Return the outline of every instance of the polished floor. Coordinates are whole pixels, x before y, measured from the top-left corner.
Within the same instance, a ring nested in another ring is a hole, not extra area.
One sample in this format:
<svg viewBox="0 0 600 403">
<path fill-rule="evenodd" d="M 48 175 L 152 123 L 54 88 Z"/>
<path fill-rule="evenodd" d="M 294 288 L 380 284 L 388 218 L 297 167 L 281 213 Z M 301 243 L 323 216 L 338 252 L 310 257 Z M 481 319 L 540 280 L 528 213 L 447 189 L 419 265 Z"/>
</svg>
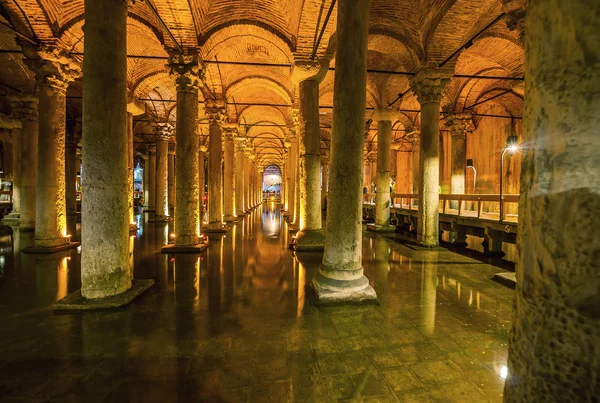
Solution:
<svg viewBox="0 0 600 403">
<path fill-rule="evenodd" d="M 169 237 L 169 228 L 144 223 L 131 244 L 136 278 L 153 278 L 157 284 L 122 311 L 55 314 L 51 308 L 52 303 L 80 287 L 80 250 L 48 256 L 21 254 L 18 250 L 32 243 L 33 234 L 7 231 L 0 241 L 0 401 L 55 402 L 314 402 L 356 401 L 373 402 L 482 402 L 502 400 L 513 291 L 489 280 L 499 269 L 449 251 L 420 251 L 393 238 L 364 232 L 364 270 L 379 296 L 379 305 L 318 308 L 307 287 L 319 266 L 320 254 L 293 255 L 288 249 L 287 227 L 277 205 L 265 205 L 234 226 L 228 234 L 211 239 L 209 249 L 199 256 L 168 256 L 158 253 Z"/>
</svg>

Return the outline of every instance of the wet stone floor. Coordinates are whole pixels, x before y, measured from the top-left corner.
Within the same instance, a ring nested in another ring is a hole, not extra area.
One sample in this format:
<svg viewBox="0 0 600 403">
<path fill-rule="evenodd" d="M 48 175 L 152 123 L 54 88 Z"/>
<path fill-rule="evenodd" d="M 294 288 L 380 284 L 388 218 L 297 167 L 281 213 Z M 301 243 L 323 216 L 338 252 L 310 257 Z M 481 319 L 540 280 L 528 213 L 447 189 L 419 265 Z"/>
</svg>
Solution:
<svg viewBox="0 0 600 403">
<path fill-rule="evenodd" d="M 318 269 L 321 254 L 311 253 L 295 256 L 288 249 L 287 227 L 277 205 L 265 205 L 235 225 L 228 234 L 210 239 L 210 247 L 200 256 L 169 256 L 158 253 L 169 237 L 169 227 L 145 223 L 131 241 L 135 278 L 153 278 L 157 284 L 123 310 L 58 315 L 51 310 L 52 303 L 80 287 L 80 250 L 45 256 L 17 252 L 33 242 L 33 235 L 5 227 L 0 242 L 0 402 L 162 402 L 398 402 L 498 402 L 502 400 L 513 291 L 489 280 L 499 269 L 449 251 L 419 251 L 394 239 L 394 235 L 363 234 L 364 269 L 379 297 L 379 305 L 318 308 L 307 286 Z"/>
</svg>

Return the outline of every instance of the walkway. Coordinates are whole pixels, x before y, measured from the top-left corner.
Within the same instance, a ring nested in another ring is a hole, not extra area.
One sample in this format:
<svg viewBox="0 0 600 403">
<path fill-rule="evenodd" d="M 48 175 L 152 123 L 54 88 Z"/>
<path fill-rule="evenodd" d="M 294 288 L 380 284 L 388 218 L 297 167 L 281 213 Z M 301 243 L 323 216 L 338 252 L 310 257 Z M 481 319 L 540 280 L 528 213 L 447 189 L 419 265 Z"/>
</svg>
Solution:
<svg viewBox="0 0 600 403">
<path fill-rule="evenodd" d="M 297 260 L 288 249 L 287 229 L 277 206 L 270 204 L 256 211 L 223 237 L 212 239 L 209 249 L 199 257 L 186 256 L 169 257 L 158 253 L 170 233 L 145 224 L 133 243 L 136 278 L 154 278 L 157 284 L 123 311 L 86 313 L 81 315 L 54 314 L 49 305 L 80 286 L 80 263 L 78 250 L 62 255 L 36 256 L 12 253 L 11 242 L 24 248 L 33 234 L 4 235 L 0 240 L 0 401 L 116 401 L 173 402 L 179 401 L 326 402 L 343 400 L 373 402 L 444 401 L 470 402 L 501 401 L 503 382 L 501 376 L 506 360 L 513 292 L 489 280 L 497 268 L 448 251 L 420 251 L 366 231 L 363 243 L 365 271 L 380 298 L 380 305 L 316 308 L 306 287 L 319 266 L 320 254 L 308 254 Z"/>
</svg>

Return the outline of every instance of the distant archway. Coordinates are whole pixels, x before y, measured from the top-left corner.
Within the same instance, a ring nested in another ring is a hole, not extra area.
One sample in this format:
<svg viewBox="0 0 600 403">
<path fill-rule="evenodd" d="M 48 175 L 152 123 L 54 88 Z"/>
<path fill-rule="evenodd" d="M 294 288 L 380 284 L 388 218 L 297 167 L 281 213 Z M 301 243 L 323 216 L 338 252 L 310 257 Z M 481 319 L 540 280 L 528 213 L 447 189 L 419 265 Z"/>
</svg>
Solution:
<svg viewBox="0 0 600 403">
<path fill-rule="evenodd" d="M 263 195 L 268 198 L 273 197 L 277 199 L 281 198 L 282 175 L 281 170 L 278 166 L 274 165 L 270 165 L 265 168 L 263 176 L 262 185 Z"/>
</svg>

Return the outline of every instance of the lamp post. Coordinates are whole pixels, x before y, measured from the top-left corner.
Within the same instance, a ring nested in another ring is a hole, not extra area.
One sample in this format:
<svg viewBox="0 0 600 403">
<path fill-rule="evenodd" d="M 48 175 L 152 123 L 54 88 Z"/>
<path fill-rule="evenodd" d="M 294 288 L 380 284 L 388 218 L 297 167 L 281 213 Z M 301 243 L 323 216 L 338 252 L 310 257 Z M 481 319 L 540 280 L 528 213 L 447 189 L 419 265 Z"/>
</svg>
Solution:
<svg viewBox="0 0 600 403">
<path fill-rule="evenodd" d="M 519 148 L 518 140 L 518 136 L 510 135 L 512 136 L 508 136 L 506 144 L 504 149 L 501 155 L 500 168 L 500 214 L 499 221 L 503 223 L 503 212 L 504 208 L 503 197 L 503 160 L 507 150 L 511 155 L 517 152 Z"/>
</svg>

